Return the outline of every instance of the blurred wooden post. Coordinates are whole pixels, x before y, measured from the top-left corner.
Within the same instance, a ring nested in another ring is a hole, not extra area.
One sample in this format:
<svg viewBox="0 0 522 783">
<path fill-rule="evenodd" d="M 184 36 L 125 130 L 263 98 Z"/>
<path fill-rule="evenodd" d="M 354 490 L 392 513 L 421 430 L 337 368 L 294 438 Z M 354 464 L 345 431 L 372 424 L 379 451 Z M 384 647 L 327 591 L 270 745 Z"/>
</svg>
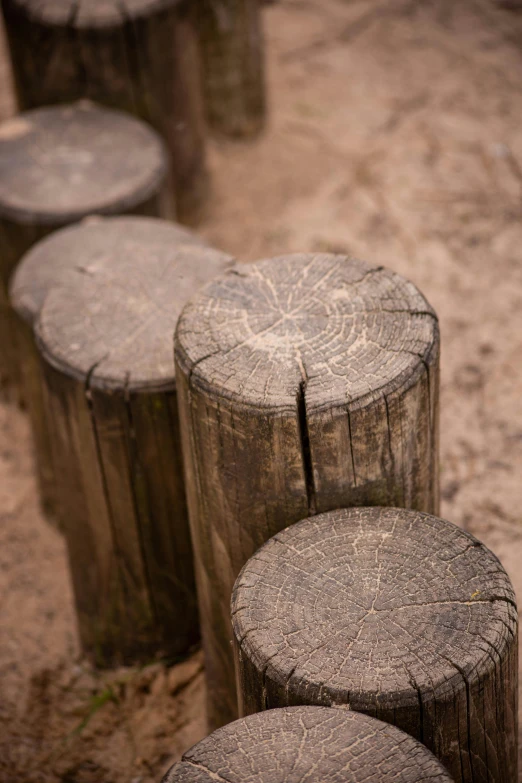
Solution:
<svg viewBox="0 0 522 783">
<path fill-rule="evenodd" d="M 166 153 L 163 143 L 152 129 L 128 115 L 98 107 L 86 101 L 65 107 L 41 109 L 24 113 L 0 125 L 0 384 L 6 397 L 16 398 L 18 382 L 18 350 L 16 346 L 16 325 L 8 299 L 8 285 L 10 277 L 21 258 L 32 245 L 57 228 L 77 221 L 93 213 L 108 214 L 128 212 L 166 217 L 171 216 L 167 183 L 168 170 Z"/>
<path fill-rule="evenodd" d="M 264 67 L 264 44 L 259 0 L 197 0 L 196 6 L 197 20 L 201 45 L 207 118 L 210 127 L 222 134 L 234 137 L 248 137 L 257 134 L 264 126 L 266 110 Z"/>
<path fill-rule="evenodd" d="M 498 6 L 502 9 L 510 11 L 519 12 L 522 10 L 522 0 L 493 0 L 494 5 Z"/>
<path fill-rule="evenodd" d="M 231 591 L 240 568 L 262 543 L 287 525 L 318 512 L 347 505 L 398 505 L 431 512 L 438 510 L 438 387 L 439 335 L 436 315 L 414 285 L 389 271 L 343 256 L 298 254 L 238 267 L 205 288 L 182 312 L 176 336 L 177 377 L 189 505 L 209 692 L 209 720 L 213 729 L 237 716 L 229 607 Z"/>
<path fill-rule="evenodd" d="M 402 509 L 364 508 L 333 511 L 300 522 L 279 533 L 258 551 L 244 567 L 233 590 L 232 613 L 242 714 L 294 704 L 344 705 L 399 727 L 426 745 L 438 757 L 458 783 L 517 783 L 518 618 L 514 593 L 509 578 L 494 555 L 470 535 L 442 519 Z"/>
<path fill-rule="evenodd" d="M 79 285 L 82 275 L 89 274 L 90 261 L 86 257 L 84 249 L 79 253 L 78 244 L 85 232 L 75 225 L 56 232 L 35 245 L 22 259 L 12 278 L 9 293 L 12 306 L 17 316 L 15 320 L 17 360 L 21 378 L 21 394 L 27 407 L 31 421 L 35 449 L 41 501 L 44 512 L 52 519 L 58 519 L 58 511 L 56 507 L 56 478 L 52 454 L 52 431 L 49 427 L 44 405 L 41 367 L 33 331 L 46 298 L 50 291 L 61 286 Z M 189 231 L 157 218 L 120 218 L 104 224 L 104 230 L 98 235 L 106 238 L 100 246 L 91 244 L 91 249 L 103 256 L 106 252 L 106 242 L 110 237 L 109 228 L 113 227 L 124 235 L 129 228 L 136 236 L 141 231 L 146 241 L 153 237 L 171 243 L 173 248 L 188 245 L 205 246 L 201 239 Z M 90 217 L 87 222 L 100 221 L 99 217 Z M 79 266 L 80 255 L 83 262 Z"/>
<path fill-rule="evenodd" d="M 177 245 L 178 231 L 168 223 L 160 230 L 155 224 L 114 218 L 76 227 L 76 280 L 70 276 L 47 295 L 35 332 L 44 370 L 44 398 L 52 434 L 54 465 L 60 480 L 56 484 L 57 503 L 67 544 L 83 650 L 99 665 L 105 666 L 185 653 L 199 637 L 191 548 L 182 471 L 172 344 L 177 318 L 186 299 L 203 283 L 232 263 L 227 255 L 196 245 Z"/>
<path fill-rule="evenodd" d="M 17 95 L 22 110 L 86 98 L 132 113 L 151 124 L 165 139 L 170 153 L 178 219 L 192 224 L 198 220 L 205 201 L 208 187 L 204 149 L 204 125 L 198 44 L 190 14 L 191 0 L 126 0 L 100 3 L 89 0 L 79 3 L 73 0 L 1 0 L 12 61 Z"/>
<path fill-rule="evenodd" d="M 377 780 L 382 783 L 452 783 L 450 776 L 433 755 L 423 746 L 394 727 L 360 714 L 338 710 L 314 707 L 294 707 L 257 714 L 227 726 L 198 743 L 183 755 L 182 760 L 169 770 L 161 783 L 208 783 L 212 781 L 240 781 L 244 783 L 273 783 L 277 781 L 306 781 L 310 783 L 369 783 Z"/>
</svg>

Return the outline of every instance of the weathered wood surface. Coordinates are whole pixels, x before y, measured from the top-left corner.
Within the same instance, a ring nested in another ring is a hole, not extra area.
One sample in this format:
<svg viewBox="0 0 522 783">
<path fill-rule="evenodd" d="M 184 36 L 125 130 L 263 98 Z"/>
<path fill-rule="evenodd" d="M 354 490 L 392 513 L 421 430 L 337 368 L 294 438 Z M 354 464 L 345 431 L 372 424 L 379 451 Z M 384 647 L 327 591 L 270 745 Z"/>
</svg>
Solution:
<svg viewBox="0 0 522 783">
<path fill-rule="evenodd" d="M 397 505 L 436 513 L 438 506 L 438 384 L 439 331 L 435 313 L 413 285 L 392 272 L 344 256 L 322 255 L 295 255 L 238 267 L 204 289 L 185 309 L 179 323 L 176 340 L 177 373 L 190 515 L 197 565 L 198 592 L 209 685 L 209 720 L 213 728 L 237 716 L 228 600 L 240 568 L 263 542 L 286 526 L 316 512 L 352 505 Z"/>
<path fill-rule="evenodd" d="M 74 222 L 92 213 L 115 214 L 127 212 L 166 217 L 171 216 L 167 186 L 168 166 L 165 148 L 158 136 L 146 125 L 124 114 L 103 109 L 87 102 L 81 102 L 67 107 L 41 109 L 25 113 L 0 125 L 0 384 L 6 396 L 17 384 L 16 326 L 8 299 L 8 282 L 18 262 L 31 246 L 55 229 Z"/>
<path fill-rule="evenodd" d="M 86 224 L 75 229 L 76 284 L 66 281 L 47 295 L 36 329 L 36 339 L 43 363 L 44 399 L 51 429 L 54 464 L 59 480 L 56 486 L 57 505 L 68 548 L 83 649 L 100 665 L 143 660 L 159 654 L 176 655 L 186 651 L 199 636 L 194 590 L 192 556 L 183 482 L 172 343 L 177 318 L 185 301 L 205 282 L 232 263 L 229 257 L 201 246 L 177 245 L 178 231 L 167 223 L 162 231 L 149 222 L 113 219 Z M 62 233 L 65 244 L 73 237 Z"/>
<path fill-rule="evenodd" d="M 450 776 L 438 761 L 425 747 L 394 727 L 361 714 L 320 707 L 292 707 L 250 716 L 218 730 L 186 752 L 181 761 L 173 766 L 165 776 L 162 783 L 209 783 L 215 781 L 234 783 L 325 783 L 445 783 L 452 783 Z"/>
<path fill-rule="evenodd" d="M 17 96 L 22 110 L 86 98 L 134 114 L 152 125 L 165 139 L 170 152 L 178 218 L 184 222 L 195 222 L 201 212 L 208 188 L 204 149 L 204 124 L 200 62 L 197 39 L 190 13 L 191 0 L 18 0 L 1 0 L 12 61 Z"/>
<path fill-rule="evenodd" d="M 84 226 L 103 220 L 103 228 L 94 230 L 76 225 L 55 232 L 38 243 L 22 258 L 11 280 L 9 294 L 12 307 L 18 317 L 15 321 L 16 333 L 15 349 L 21 382 L 21 393 L 29 412 L 32 427 L 41 500 L 44 511 L 50 518 L 57 518 L 56 499 L 56 479 L 52 458 L 51 437 L 44 405 L 41 367 L 33 333 L 33 329 L 49 291 L 61 286 L 73 288 L 82 282 L 82 275 L 89 275 L 92 266 L 103 259 L 102 266 L 110 262 L 107 258 L 123 236 L 131 238 L 133 243 L 160 243 L 177 247 L 187 245 L 206 246 L 197 235 L 182 227 L 154 218 L 106 218 L 93 217 L 85 219 Z M 87 235 L 89 243 L 83 244 Z M 145 254 L 144 265 L 148 261 Z"/>
<path fill-rule="evenodd" d="M 250 559 L 237 580 L 231 601 L 242 714 L 280 706 L 300 704 L 344 705 L 398 726 L 431 749 L 458 783 L 517 783 L 517 684 L 518 620 L 514 593 L 508 577 L 495 555 L 473 537 L 445 520 L 407 510 L 369 508 L 334 511 L 308 519 L 277 534 Z"/>
<path fill-rule="evenodd" d="M 209 125 L 218 132 L 229 136 L 246 137 L 256 135 L 264 126 L 266 111 L 266 103 L 264 69 L 264 48 L 260 0 L 197 0 L 195 9 L 201 45 L 207 118 Z"/>
</svg>

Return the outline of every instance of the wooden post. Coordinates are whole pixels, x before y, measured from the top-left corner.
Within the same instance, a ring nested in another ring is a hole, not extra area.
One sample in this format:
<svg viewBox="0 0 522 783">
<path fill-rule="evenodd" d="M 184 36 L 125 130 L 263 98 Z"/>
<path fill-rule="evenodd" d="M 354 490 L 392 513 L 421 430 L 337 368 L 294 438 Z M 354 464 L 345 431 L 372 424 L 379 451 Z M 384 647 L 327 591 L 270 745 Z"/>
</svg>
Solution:
<svg viewBox="0 0 522 783">
<path fill-rule="evenodd" d="M 365 783 L 452 783 L 450 776 L 438 761 L 425 747 L 394 727 L 360 714 L 319 707 L 294 707 L 257 714 L 225 726 L 194 746 L 167 773 L 161 783 L 209 783 L 213 781 L 235 781 L 243 783 L 265 783 L 306 781 L 310 783 Z"/>
<path fill-rule="evenodd" d="M 81 225 L 75 229 L 76 281 L 70 275 L 47 295 L 36 329 L 37 344 L 43 361 L 45 402 L 52 433 L 54 464 L 57 474 L 56 496 L 68 549 L 82 643 L 85 652 L 100 666 L 147 659 L 161 654 L 171 656 L 186 652 L 199 636 L 193 580 L 193 568 L 182 472 L 172 346 L 175 325 L 184 302 L 205 281 L 228 266 L 232 260 L 217 251 L 194 245 L 177 246 L 178 232 L 168 224 L 160 231 L 155 224 L 115 219 Z"/>
<path fill-rule="evenodd" d="M 86 251 L 79 251 L 78 245 L 82 243 L 86 230 L 75 225 L 55 232 L 38 243 L 23 257 L 12 278 L 9 291 L 10 300 L 17 317 L 14 322 L 16 329 L 16 351 L 22 386 L 21 393 L 28 409 L 32 427 L 41 502 L 44 511 L 49 518 L 57 520 L 56 495 L 56 478 L 52 458 L 51 436 L 44 405 L 41 367 L 33 331 L 48 293 L 57 287 L 78 285 L 82 275 L 88 274 L 89 262 L 85 255 Z M 89 248 L 93 262 L 107 254 L 107 243 L 112 243 L 130 231 L 136 242 L 150 243 L 151 238 L 174 248 L 186 245 L 205 246 L 202 240 L 187 229 L 153 218 L 118 218 L 104 219 L 103 226 L 94 234 L 88 228 Z M 98 217 L 86 218 L 86 223 L 101 221 Z"/>
<path fill-rule="evenodd" d="M 197 566 L 198 594 L 209 685 L 209 720 L 212 728 L 234 719 L 237 714 L 232 654 L 229 603 L 234 580 L 245 562 L 262 543 L 281 529 L 307 515 L 347 505 L 398 505 L 432 512 L 438 509 L 438 379 L 439 331 L 434 312 L 413 284 L 391 272 L 350 258 L 325 254 L 288 256 L 239 267 L 215 281 L 187 306 L 179 322 L 176 341 L 177 376 L 190 516 Z"/>
<path fill-rule="evenodd" d="M 250 559 L 236 582 L 231 605 L 242 714 L 292 704 L 344 705 L 398 726 L 431 749 L 458 783 L 517 783 L 518 619 L 514 594 L 509 578 L 495 556 L 470 534 L 439 518 L 401 509 L 366 508 L 338 510 L 307 519 L 277 534 Z"/>
<path fill-rule="evenodd" d="M 204 150 L 204 125 L 198 44 L 189 12 L 191 0 L 111 0 L 104 2 L 65 0 L 2 0 L 7 36 L 11 53 L 16 90 L 21 109 L 73 101 L 84 97 L 133 114 L 149 123 L 165 138 L 172 160 L 172 174 L 176 195 L 178 220 L 192 223 L 198 219 L 207 193 L 207 179 Z"/>
<path fill-rule="evenodd" d="M 25 113 L 0 125 L 0 383 L 5 395 L 15 396 L 18 377 L 12 309 L 8 301 L 8 281 L 20 259 L 31 246 L 55 229 L 74 222 L 92 213 L 107 214 L 128 212 L 167 217 L 171 217 L 166 186 L 168 172 L 166 152 L 162 142 L 152 130 L 132 117 L 83 102 L 68 107 L 41 109 Z"/>
<path fill-rule="evenodd" d="M 209 124 L 215 131 L 228 136 L 245 137 L 252 136 L 261 131 L 264 125 L 266 109 L 264 70 L 264 49 L 260 0 L 197 0 L 196 9 L 202 54 L 207 117 Z"/>
</svg>

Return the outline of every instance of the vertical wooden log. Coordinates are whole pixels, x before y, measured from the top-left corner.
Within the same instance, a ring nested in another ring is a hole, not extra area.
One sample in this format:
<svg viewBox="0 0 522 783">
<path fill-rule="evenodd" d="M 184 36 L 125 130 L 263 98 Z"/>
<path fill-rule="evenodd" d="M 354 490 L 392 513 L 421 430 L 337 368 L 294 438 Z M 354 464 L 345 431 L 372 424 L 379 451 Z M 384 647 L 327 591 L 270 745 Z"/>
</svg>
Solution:
<svg viewBox="0 0 522 783">
<path fill-rule="evenodd" d="M 438 509 L 438 379 L 439 331 L 434 312 L 414 285 L 393 273 L 344 256 L 322 255 L 296 255 L 240 266 L 206 287 L 185 309 L 179 323 L 176 340 L 177 375 L 191 526 L 196 556 L 199 601 L 209 687 L 209 717 L 212 728 L 237 716 L 232 654 L 229 603 L 234 580 L 245 562 L 264 541 L 286 526 L 308 515 L 346 505 L 398 505 L 432 512 Z"/>
<path fill-rule="evenodd" d="M 186 245 L 205 247 L 203 241 L 189 230 L 155 218 L 105 218 L 102 227 L 93 231 L 75 225 L 55 232 L 38 243 L 22 258 L 11 280 L 9 291 L 10 300 L 17 317 L 14 322 L 16 340 L 17 364 L 20 370 L 21 394 L 28 409 L 32 428 L 41 501 L 44 512 L 51 519 L 57 519 L 56 498 L 56 478 L 52 459 L 51 436 L 44 405 L 41 367 L 33 332 L 46 297 L 51 290 L 61 286 L 74 286 L 80 283 L 83 275 L 89 275 L 91 270 L 123 236 L 131 235 L 134 242 L 142 242 L 147 246 L 151 241 L 169 244 L 174 248 Z M 84 235 L 89 237 L 89 244 L 79 252 L 78 246 L 82 244 Z M 90 222 L 102 220 L 96 217 L 85 219 Z"/>
<path fill-rule="evenodd" d="M 161 783 L 208 783 L 219 780 L 240 783 L 266 783 L 306 781 L 312 783 L 380 783 L 452 783 L 450 776 L 438 761 L 425 747 L 394 727 L 360 714 L 319 707 L 293 707 L 257 714 L 225 726 L 197 744 L 183 755 L 182 760 L 169 770 Z"/>
<path fill-rule="evenodd" d="M 266 107 L 264 69 L 264 47 L 260 6 L 259 0 L 198 0 L 196 5 L 197 21 L 201 43 L 207 116 L 209 124 L 216 131 L 228 136 L 245 137 L 257 134 L 264 126 Z"/>
<path fill-rule="evenodd" d="M 332 511 L 291 526 L 267 542 L 244 567 L 236 583 L 231 603 L 242 714 L 294 704 L 342 705 L 396 725 L 431 749 L 458 783 L 517 783 L 518 618 L 514 593 L 508 577 L 497 558 L 473 536 L 436 517 L 400 509 L 367 508 Z"/>
<path fill-rule="evenodd" d="M 178 218 L 184 222 L 194 223 L 199 217 L 207 192 L 204 146 L 204 122 L 201 90 L 200 61 L 196 35 L 189 12 L 191 4 L 189 0 L 108 0 L 102 3 L 89 0 L 2 0 L 8 40 L 11 53 L 17 96 L 22 109 L 73 101 L 83 97 L 134 114 L 152 125 L 165 139 L 170 152 Z"/>
<path fill-rule="evenodd" d="M 43 109 L 27 112 L 0 125 L 0 385 L 6 395 L 15 396 L 18 374 L 17 368 L 16 327 L 8 300 L 8 282 L 19 260 L 31 246 L 55 229 L 74 222 L 92 213 L 106 214 L 131 213 L 170 217 L 169 198 L 166 188 L 168 171 L 166 151 L 159 137 L 148 127 L 131 117 L 83 102 L 67 107 Z"/>
<path fill-rule="evenodd" d="M 199 636 L 193 577 L 193 566 L 181 463 L 172 342 L 177 318 L 186 299 L 204 282 L 231 263 L 229 257 L 201 246 L 177 245 L 177 230 L 168 225 L 161 230 L 152 222 L 113 219 L 80 225 L 65 238 L 62 251 L 74 241 L 75 269 L 47 296 L 36 327 L 37 344 L 43 361 L 45 403 L 51 429 L 54 464 L 59 479 L 55 488 L 61 523 L 68 547 L 82 643 L 85 651 L 99 666 L 141 660 L 160 654 L 169 656 L 184 653 Z"/>
</svg>

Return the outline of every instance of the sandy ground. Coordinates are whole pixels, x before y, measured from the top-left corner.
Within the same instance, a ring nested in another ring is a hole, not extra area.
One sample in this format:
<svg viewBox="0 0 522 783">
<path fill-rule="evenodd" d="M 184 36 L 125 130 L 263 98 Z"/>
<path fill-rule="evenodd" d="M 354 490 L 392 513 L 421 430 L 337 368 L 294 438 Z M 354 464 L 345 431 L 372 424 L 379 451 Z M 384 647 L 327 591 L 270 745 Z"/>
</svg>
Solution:
<svg viewBox="0 0 522 783">
<path fill-rule="evenodd" d="M 522 107 L 522 18 L 481 0 L 282 0 L 265 11 L 271 115 L 266 134 L 255 143 L 212 142 L 209 152 L 215 195 L 202 232 L 215 244 L 247 259 L 301 250 L 346 250 L 404 273 L 420 287 L 440 314 L 442 334 L 442 514 L 480 537 L 500 556 L 522 597 Z M 92 672 L 79 655 L 64 547 L 59 535 L 45 523 L 38 510 L 28 427 L 22 413 L 0 407 L 0 781 L 37 783 L 153 783 L 181 752 L 204 734 L 203 677 L 199 655 L 170 670 L 155 662 L 141 670 L 121 670 L 103 675 Z M 6 64 L 0 68 L 0 112 L 5 118 L 13 109 Z"/>
</svg>

